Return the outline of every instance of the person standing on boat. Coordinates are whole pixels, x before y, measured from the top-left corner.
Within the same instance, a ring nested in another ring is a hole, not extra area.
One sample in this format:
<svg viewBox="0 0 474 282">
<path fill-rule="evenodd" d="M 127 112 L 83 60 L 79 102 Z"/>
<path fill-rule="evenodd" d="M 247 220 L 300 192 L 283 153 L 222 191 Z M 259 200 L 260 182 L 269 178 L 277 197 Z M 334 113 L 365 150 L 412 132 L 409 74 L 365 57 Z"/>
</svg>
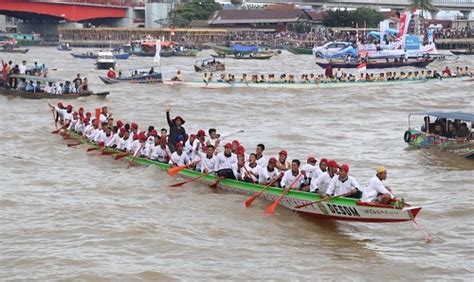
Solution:
<svg viewBox="0 0 474 282">
<path fill-rule="evenodd" d="M 291 169 L 286 171 L 283 176 L 281 180 L 280 185 L 282 189 L 286 189 L 301 190 L 301 189 L 304 184 L 304 177 L 300 177 L 300 161 L 297 159 L 293 159 L 291 165 Z M 295 182 L 296 177 L 300 178 L 296 181 Z M 291 187 L 289 186 L 292 185 Z"/>
<path fill-rule="evenodd" d="M 342 164 L 344 165 L 339 166 L 339 176 L 333 177 L 326 192 L 326 196 L 333 196 L 346 195 L 346 197 L 356 198 L 360 198 L 359 184 L 354 177 L 348 175 L 349 170 L 349 166 L 346 164 Z"/>
<path fill-rule="evenodd" d="M 181 126 L 185 123 L 185 121 L 181 116 L 177 116 L 173 119 L 170 118 L 170 108 L 166 108 L 166 114 L 167 120 L 170 130 L 169 129 L 168 142 L 168 146 L 170 150 L 172 153 L 176 150 L 175 145 L 178 142 L 186 142 L 187 138 L 186 132 L 184 127 Z"/>
<path fill-rule="evenodd" d="M 266 167 L 268 162 L 266 158 L 264 157 L 263 153 L 265 149 L 265 148 L 264 144 L 258 144 L 256 148 L 256 156 L 257 162 L 260 166 L 265 167 Z"/>
<path fill-rule="evenodd" d="M 115 79 L 116 78 L 116 74 L 113 68 L 109 68 L 109 71 L 107 73 L 107 77 L 111 79 Z"/>
<path fill-rule="evenodd" d="M 330 79 L 334 78 L 333 72 L 333 68 L 332 63 L 333 63 L 332 58 L 327 65 L 325 69 L 325 76 L 328 78 L 332 78 Z"/>
<path fill-rule="evenodd" d="M 27 68 L 26 63 L 26 62 L 27 61 L 23 60 L 21 65 L 19 67 L 19 72 L 21 75 L 25 75 L 26 73 Z"/>
<path fill-rule="evenodd" d="M 361 201 L 366 202 L 371 202 L 383 204 L 389 204 L 391 200 L 395 198 L 390 189 L 383 184 L 382 181 L 386 180 L 387 176 L 387 171 L 385 167 L 381 166 L 376 168 L 376 176 L 372 177 L 367 186 L 363 189 L 363 193 Z"/>
</svg>

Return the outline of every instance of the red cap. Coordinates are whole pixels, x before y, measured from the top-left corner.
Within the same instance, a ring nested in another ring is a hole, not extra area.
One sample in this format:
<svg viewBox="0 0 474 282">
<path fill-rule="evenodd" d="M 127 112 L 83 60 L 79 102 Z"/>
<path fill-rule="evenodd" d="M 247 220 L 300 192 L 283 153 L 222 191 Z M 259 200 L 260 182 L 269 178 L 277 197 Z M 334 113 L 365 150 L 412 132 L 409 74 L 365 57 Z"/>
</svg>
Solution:
<svg viewBox="0 0 474 282">
<path fill-rule="evenodd" d="M 131 123 L 131 128 L 136 130 L 137 128 L 138 130 L 138 124 L 134 122 Z"/>
<path fill-rule="evenodd" d="M 281 150 L 279 153 L 279 155 L 283 155 L 287 156 L 287 151 L 285 150 Z"/>
<path fill-rule="evenodd" d="M 183 148 L 183 143 L 179 142 L 177 143 L 176 144 L 176 148 Z"/>
<path fill-rule="evenodd" d="M 125 127 L 121 127 L 119 130 L 120 133 L 125 133 L 126 131 Z"/>
<path fill-rule="evenodd" d="M 157 136 L 157 132 L 154 128 L 153 130 L 151 130 L 149 134 L 152 136 Z"/>
<path fill-rule="evenodd" d="M 118 120 L 117 123 L 116 123 L 119 128 L 120 128 L 125 124 L 120 120 Z"/>
<path fill-rule="evenodd" d="M 138 140 L 139 137 L 138 134 L 133 134 L 133 140 Z"/>
<path fill-rule="evenodd" d="M 73 108 L 73 106 L 71 105 L 67 105 L 67 109 L 69 110 Z"/>
<path fill-rule="evenodd" d="M 273 157 L 271 158 L 270 158 L 268 162 L 274 164 L 275 164 L 277 163 L 277 159 Z"/>
<path fill-rule="evenodd" d="M 230 143 L 226 143 L 228 144 L 225 144 L 224 148 L 228 149 L 232 149 L 232 144 Z"/>
<path fill-rule="evenodd" d="M 327 162 L 329 168 L 330 167 L 337 168 L 338 166 L 336 162 L 337 161 L 331 160 Z"/>
<path fill-rule="evenodd" d="M 142 141 L 146 141 L 147 139 L 147 137 L 144 132 L 140 132 L 139 135 L 139 139 Z"/>
<path fill-rule="evenodd" d="M 320 161 L 320 163 L 326 163 L 327 165 L 328 161 L 326 158 L 322 158 Z"/>
<path fill-rule="evenodd" d="M 308 157 L 307 162 L 313 163 L 317 162 L 316 158 L 312 157 Z"/>
<path fill-rule="evenodd" d="M 237 146 L 241 144 L 240 143 L 238 140 L 234 140 L 233 139 L 232 144 L 237 144 Z"/>
<path fill-rule="evenodd" d="M 349 172 L 349 166 L 346 164 L 344 164 L 338 167 L 340 168 L 338 169 L 343 170 L 347 173 Z"/>
<path fill-rule="evenodd" d="M 198 131 L 197 135 L 200 136 L 205 136 L 205 131 L 201 129 L 201 130 Z"/>
<path fill-rule="evenodd" d="M 88 118 L 84 118 L 83 121 L 85 123 L 89 123 L 90 119 Z"/>
<path fill-rule="evenodd" d="M 190 137 L 195 138 L 196 138 L 196 135 L 195 134 L 191 134 Z"/>
</svg>

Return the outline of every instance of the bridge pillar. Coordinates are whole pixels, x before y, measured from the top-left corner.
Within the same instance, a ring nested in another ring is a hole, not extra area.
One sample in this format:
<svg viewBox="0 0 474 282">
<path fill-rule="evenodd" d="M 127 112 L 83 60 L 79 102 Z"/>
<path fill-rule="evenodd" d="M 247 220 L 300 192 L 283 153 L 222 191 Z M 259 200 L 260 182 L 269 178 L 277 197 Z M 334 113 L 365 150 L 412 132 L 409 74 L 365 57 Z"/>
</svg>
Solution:
<svg viewBox="0 0 474 282">
<path fill-rule="evenodd" d="M 471 12 L 471 10 L 463 10 L 459 11 L 462 13 L 464 19 L 469 19 Z"/>
<path fill-rule="evenodd" d="M 435 20 L 437 17 L 438 11 L 429 11 L 430 16 L 432 20 Z"/>
<path fill-rule="evenodd" d="M 55 21 L 45 21 L 25 21 L 17 23 L 17 31 L 20 33 L 26 33 L 24 34 L 33 33 L 37 33 L 42 35 L 44 41 L 57 41 L 59 34 L 59 23 Z"/>
</svg>

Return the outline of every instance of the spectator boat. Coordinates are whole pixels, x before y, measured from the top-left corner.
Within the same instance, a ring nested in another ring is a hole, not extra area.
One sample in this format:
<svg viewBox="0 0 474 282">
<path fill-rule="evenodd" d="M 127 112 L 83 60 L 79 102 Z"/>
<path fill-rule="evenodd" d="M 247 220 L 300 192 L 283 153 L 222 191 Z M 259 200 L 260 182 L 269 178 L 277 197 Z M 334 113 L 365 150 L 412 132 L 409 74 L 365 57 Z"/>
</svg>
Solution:
<svg viewBox="0 0 474 282">
<path fill-rule="evenodd" d="M 466 136 L 454 138 L 449 138 L 415 129 L 416 128 L 411 127 L 410 120 L 411 116 L 417 115 L 415 116 L 435 117 L 437 120 L 444 119 L 453 121 L 458 120 L 465 123 L 468 122 L 474 123 L 474 114 L 458 112 L 419 112 L 415 113 L 410 113 L 408 117 L 408 129 L 404 134 L 404 140 L 409 146 L 409 148 L 434 148 L 453 153 L 464 158 L 474 159 L 474 144 L 473 133 L 469 131 L 468 127 L 464 130 L 463 135 L 467 135 Z M 431 132 L 436 122 L 428 125 L 429 128 Z"/>
<path fill-rule="evenodd" d="M 225 71 L 225 63 L 215 59 L 216 58 L 207 58 L 209 59 L 197 60 L 194 65 L 194 68 L 196 72 L 214 72 Z"/>
</svg>

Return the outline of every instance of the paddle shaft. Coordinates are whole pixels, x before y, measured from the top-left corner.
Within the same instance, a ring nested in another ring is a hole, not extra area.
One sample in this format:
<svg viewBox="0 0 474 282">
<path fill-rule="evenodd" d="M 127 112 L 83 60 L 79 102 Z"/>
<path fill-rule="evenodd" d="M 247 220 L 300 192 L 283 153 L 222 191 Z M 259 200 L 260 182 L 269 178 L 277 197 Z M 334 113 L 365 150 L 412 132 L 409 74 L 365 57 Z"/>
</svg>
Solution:
<svg viewBox="0 0 474 282">
<path fill-rule="evenodd" d="M 265 211 L 266 213 L 271 214 L 273 213 L 277 206 L 281 201 L 286 194 L 288 194 L 292 187 L 298 180 L 303 174 L 304 173 L 299 173 L 289 186 L 288 188 L 284 190 L 282 194 L 278 197 L 276 201 L 268 207 L 267 208 Z"/>
<path fill-rule="evenodd" d="M 254 200 L 260 196 L 263 192 L 277 181 L 283 176 L 283 173 L 280 173 L 278 176 L 269 183 L 261 190 L 253 195 L 253 196 L 246 200 L 245 205 L 247 207 L 251 205 Z"/>
<path fill-rule="evenodd" d="M 315 204 L 325 201 L 329 201 L 336 198 L 343 197 L 347 196 L 352 194 L 352 192 L 348 192 L 348 193 L 343 194 L 327 198 L 323 198 L 319 200 L 308 203 L 301 205 L 295 206 L 295 208 L 300 208 Z"/>
</svg>

